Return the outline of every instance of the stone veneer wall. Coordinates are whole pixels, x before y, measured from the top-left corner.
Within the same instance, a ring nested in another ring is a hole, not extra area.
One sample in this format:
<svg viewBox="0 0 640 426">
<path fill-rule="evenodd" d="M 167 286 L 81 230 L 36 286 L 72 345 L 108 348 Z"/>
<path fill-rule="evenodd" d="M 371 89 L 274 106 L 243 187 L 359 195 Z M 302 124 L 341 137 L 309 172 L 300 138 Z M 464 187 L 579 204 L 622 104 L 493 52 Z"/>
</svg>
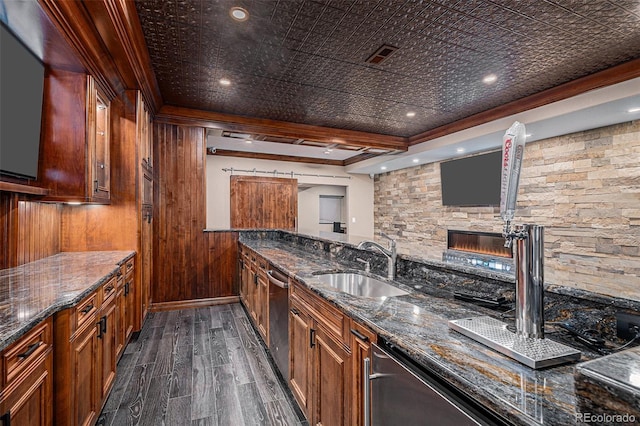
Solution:
<svg viewBox="0 0 640 426">
<path fill-rule="evenodd" d="M 545 226 L 545 282 L 640 301 L 640 120 L 530 143 L 526 145 L 518 199 L 515 224 L 533 223 Z M 440 259 L 446 247 L 447 229 L 501 232 L 502 226 L 498 207 L 442 207 L 439 162 L 378 175 L 375 179 L 374 217 L 376 235 L 381 231 L 398 237 L 399 252 L 430 259 Z"/>
</svg>

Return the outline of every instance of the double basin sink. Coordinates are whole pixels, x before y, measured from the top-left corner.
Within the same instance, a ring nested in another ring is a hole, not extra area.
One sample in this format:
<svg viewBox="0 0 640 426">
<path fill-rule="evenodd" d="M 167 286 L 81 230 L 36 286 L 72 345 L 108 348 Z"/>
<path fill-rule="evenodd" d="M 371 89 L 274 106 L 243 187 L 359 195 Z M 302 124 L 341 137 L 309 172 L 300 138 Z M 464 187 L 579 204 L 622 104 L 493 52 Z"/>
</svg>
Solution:
<svg viewBox="0 0 640 426">
<path fill-rule="evenodd" d="M 410 293 L 393 286 L 385 282 L 369 276 L 352 272 L 333 272 L 331 273 L 317 273 L 316 275 L 319 281 L 342 292 L 361 297 L 382 298 L 405 295 Z"/>
</svg>

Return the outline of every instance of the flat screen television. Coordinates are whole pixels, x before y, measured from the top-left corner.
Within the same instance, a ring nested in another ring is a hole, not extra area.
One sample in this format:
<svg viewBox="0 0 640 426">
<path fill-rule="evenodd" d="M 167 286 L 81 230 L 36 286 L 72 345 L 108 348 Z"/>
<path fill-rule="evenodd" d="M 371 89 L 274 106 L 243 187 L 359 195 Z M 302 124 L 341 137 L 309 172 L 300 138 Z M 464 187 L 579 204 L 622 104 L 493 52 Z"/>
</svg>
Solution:
<svg viewBox="0 0 640 426">
<path fill-rule="evenodd" d="M 0 22 L 0 174 L 16 178 L 29 179 L 37 179 L 42 112 L 44 77 L 44 65 L 21 41 L 16 38 L 4 24 Z"/>
<path fill-rule="evenodd" d="M 458 159 L 443 162 L 440 164 L 441 176 L 442 202 L 444 206 L 499 206 L 500 202 L 501 170 L 501 150 L 489 153 Z"/>
</svg>

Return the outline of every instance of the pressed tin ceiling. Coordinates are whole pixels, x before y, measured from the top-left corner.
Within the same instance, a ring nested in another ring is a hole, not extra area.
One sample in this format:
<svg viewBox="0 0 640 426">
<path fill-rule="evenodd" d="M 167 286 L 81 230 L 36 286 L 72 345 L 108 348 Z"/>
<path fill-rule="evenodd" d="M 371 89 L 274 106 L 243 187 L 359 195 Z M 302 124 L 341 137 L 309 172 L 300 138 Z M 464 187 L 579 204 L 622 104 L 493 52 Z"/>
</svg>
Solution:
<svg viewBox="0 0 640 426">
<path fill-rule="evenodd" d="M 274 0 L 237 1 L 185 0 L 136 0 L 136 5 L 162 96 L 165 104 L 223 113 L 405 137 L 412 136 L 640 57 L 640 0 L 494 1 L 483 0 L 399 1 L 336 0 L 332 1 Z M 384 44 L 398 48 L 378 65 L 365 62 Z M 243 22 L 233 21 L 229 11 L 235 5 L 248 10 L 249 18 Z M 496 74 L 497 81 L 489 85 L 482 81 L 488 74 Z M 225 87 L 218 82 L 224 77 L 232 83 Z"/>
</svg>

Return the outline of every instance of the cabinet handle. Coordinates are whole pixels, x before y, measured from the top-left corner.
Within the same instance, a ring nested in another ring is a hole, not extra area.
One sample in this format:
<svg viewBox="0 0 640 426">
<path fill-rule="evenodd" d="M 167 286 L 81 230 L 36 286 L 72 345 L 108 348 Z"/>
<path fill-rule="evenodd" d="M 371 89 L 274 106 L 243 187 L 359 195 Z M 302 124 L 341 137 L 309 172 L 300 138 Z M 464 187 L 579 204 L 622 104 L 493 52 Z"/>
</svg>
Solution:
<svg viewBox="0 0 640 426">
<path fill-rule="evenodd" d="M 301 315 L 300 314 L 299 310 L 295 308 L 291 308 L 290 311 L 292 313 L 297 316 Z"/>
<path fill-rule="evenodd" d="M 2 420 L 2 425 L 5 426 L 10 426 L 11 424 L 11 418 L 10 411 L 7 411 L 6 413 L 1 416 L 0 417 L 1 422 Z"/>
<path fill-rule="evenodd" d="M 256 273 L 254 276 L 254 284 L 257 285 L 258 285 L 258 276 Z"/>
<path fill-rule="evenodd" d="M 105 291 L 108 293 L 112 292 L 114 288 L 113 285 L 108 285 L 110 286 L 105 287 Z"/>
<path fill-rule="evenodd" d="M 86 306 L 80 311 L 84 314 L 86 314 L 91 311 L 94 307 L 94 305 L 92 304 L 90 304 Z"/>
<path fill-rule="evenodd" d="M 97 337 L 101 339 L 102 339 L 106 331 L 107 326 L 106 322 L 107 320 L 106 316 L 104 316 L 95 324 L 99 327 L 98 329 L 98 333 Z"/>
<path fill-rule="evenodd" d="M 121 277 L 123 275 L 120 269 L 118 269 L 117 273 L 117 277 Z"/>
<path fill-rule="evenodd" d="M 94 192 L 98 192 L 98 180 L 94 180 Z"/>
<path fill-rule="evenodd" d="M 312 328 L 310 330 L 310 348 L 314 348 L 316 344 L 315 341 L 315 336 L 316 330 Z"/>
<path fill-rule="evenodd" d="M 38 347 L 43 343 L 42 341 L 38 341 L 38 342 L 31 344 L 26 351 L 22 353 L 17 355 L 17 358 L 21 359 L 25 359 L 35 352 Z"/>
<path fill-rule="evenodd" d="M 130 291 L 130 282 L 126 282 L 124 288 L 124 296 L 127 297 Z"/>
<path fill-rule="evenodd" d="M 244 262 L 241 258 L 239 261 L 241 269 L 242 270 L 244 270 L 245 269 Z"/>
<path fill-rule="evenodd" d="M 367 342 L 369 341 L 369 337 L 364 335 L 356 330 L 354 329 L 350 329 L 350 332 L 354 335 L 359 339 L 365 342 Z"/>
</svg>

